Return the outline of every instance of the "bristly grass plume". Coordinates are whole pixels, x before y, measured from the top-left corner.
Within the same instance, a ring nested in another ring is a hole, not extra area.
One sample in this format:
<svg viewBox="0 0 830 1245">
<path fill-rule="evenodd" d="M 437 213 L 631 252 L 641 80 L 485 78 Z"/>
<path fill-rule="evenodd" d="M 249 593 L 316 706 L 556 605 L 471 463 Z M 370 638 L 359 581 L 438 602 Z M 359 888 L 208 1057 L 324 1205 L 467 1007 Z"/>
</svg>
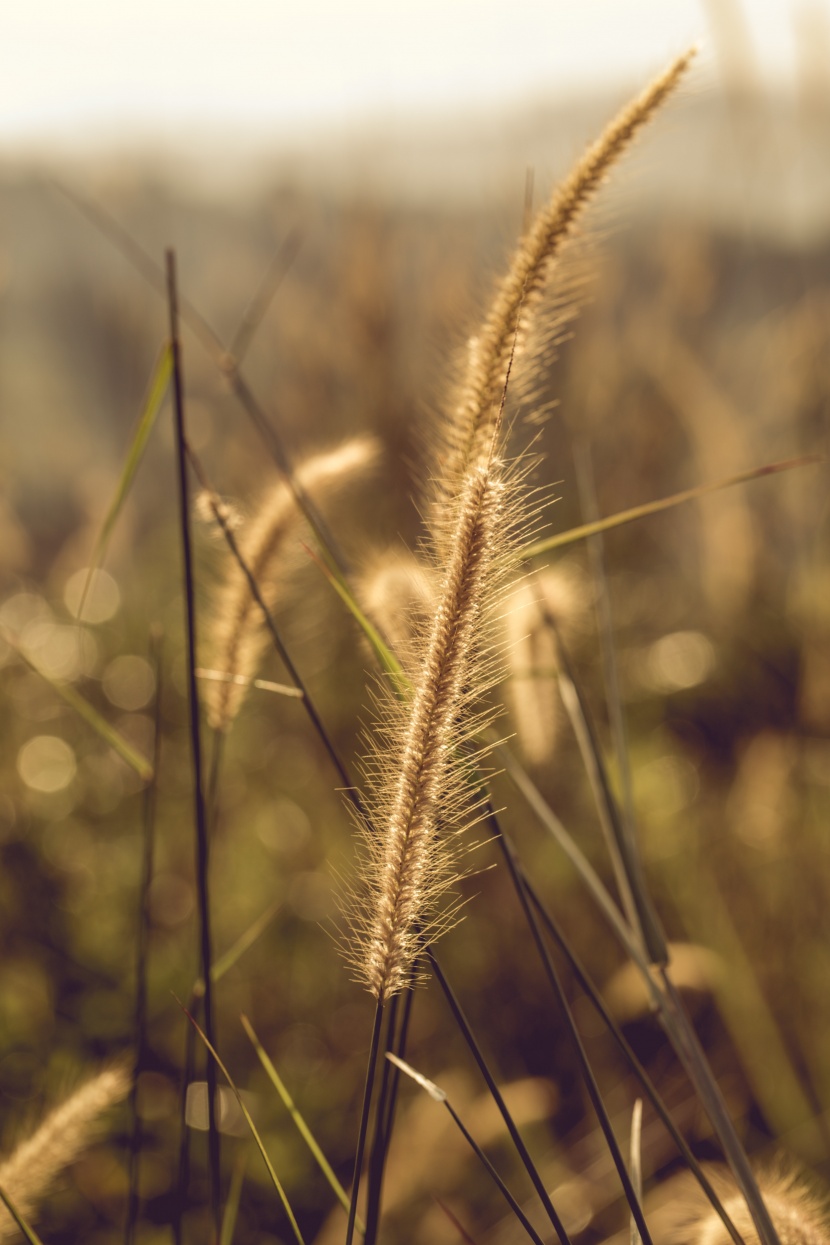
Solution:
<svg viewBox="0 0 830 1245">
<path fill-rule="evenodd" d="M 228 731 L 240 709 L 250 682 L 255 675 L 270 639 L 262 624 L 261 613 L 239 564 L 230 560 L 224 585 L 217 595 L 215 612 L 209 640 L 211 663 L 218 671 L 231 677 L 226 681 L 212 681 L 204 685 L 208 722 L 217 731 Z M 242 527 L 237 538 L 240 552 L 269 608 L 273 608 L 280 589 L 285 587 L 285 578 L 280 572 L 293 550 L 291 538 L 303 522 L 294 494 L 285 481 L 279 480 L 265 495 L 247 526 Z M 296 469 L 296 478 L 303 490 L 313 497 L 325 499 L 352 481 L 356 474 L 370 466 L 377 456 L 378 446 L 371 438 L 361 437 L 346 442 L 334 449 L 309 458 Z"/>
<path fill-rule="evenodd" d="M 0 1162 L 0 1186 L 13 1200 L 16 1208 L 26 1219 L 35 1212 L 56 1178 L 66 1166 L 75 1160 L 91 1141 L 101 1117 L 107 1110 L 125 1097 L 130 1086 L 130 1078 L 124 1066 L 115 1066 L 103 1070 L 84 1084 L 50 1113 L 32 1135 L 20 1143 L 10 1155 Z M 0 1205 L 0 1242 L 11 1241 L 17 1236 L 18 1230 L 7 1210 Z"/>
<path fill-rule="evenodd" d="M 441 583 L 432 624 L 426 631 L 411 697 L 405 705 L 390 705 L 370 766 L 370 827 L 366 830 L 365 896 L 350 903 L 355 940 L 348 957 L 380 1005 L 410 984 L 419 949 L 452 922 L 457 908 L 451 904 L 442 911 L 440 900 L 454 879 L 459 847 L 457 831 L 476 816 L 474 766 L 463 757 L 466 746 L 493 715 L 477 707 L 495 679 L 495 649 L 486 623 L 507 577 L 517 530 L 527 523 L 527 490 L 515 487 L 524 463 L 506 471 L 504 407 L 512 364 L 530 328 L 553 263 L 612 164 L 673 90 L 692 58 L 691 51 L 680 57 L 614 120 L 538 216 L 518 250 L 477 337 L 470 345 L 467 369 L 449 428 L 443 433 L 428 528 Z"/>
<path fill-rule="evenodd" d="M 490 444 L 469 468 L 451 508 L 452 554 L 440 572 L 435 612 L 424 635 L 411 696 L 404 702 L 384 698 L 384 721 L 369 766 L 371 827 L 366 831 L 365 894 L 350 905 L 355 941 L 348 958 L 381 1004 L 411 984 L 414 962 L 425 941 L 435 938 L 453 920 L 456 908 L 452 903 L 442 912 L 439 901 L 457 877 L 458 831 L 476 817 L 472 760 L 463 758 L 464 748 L 493 715 L 480 703 L 497 678 L 497 661 L 490 634 L 493 610 L 510 564 L 506 554 L 516 547 L 525 516 L 517 483 L 522 467 L 506 467 L 501 456 L 502 426 L 499 416 L 492 427 Z"/>
<path fill-rule="evenodd" d="M 782 1245 L 826 1245 L 830 1237 L 827 1204 L 798 1174 L 780 1165 L 757 1173 L 758 1185 Z M 669 1185 L 673 1196 L 661 1213 L 661 1236 L 668 1245 L 728 1245 L 730 1238 L 722 1222 L 696 1182 L 686 1172 Z M 747 1245 L 758 1245 L 759 1236 L 745 1201 L 729 1171 L 724 1168 L 710 1167 L 705 1170 L 727 1213 Z"/>
<path fill-rule="evenodd" d="M 517 248 L 509 270 L 501 282 L 478 334 L 468 344 L 467 359 L 450 418 L 436 433 L 443 444 L 443 466 L 437 475 L 435 509 L 439 519 L 447 501 L 456 495 L 467 466 L 490 440 L 494 415 L 498 407 L 514 345 L 517 366 L 521 364 L 528 333 L 538 315 L 541 298 L 566 245 L 576 236 L 582 217 L 614 165 L 678 85 L 696 53 L 692 48 L 678 58 L 640 94 L 622 109 L 597 140 L 587 150 L 539 214 Z"/>
</svg>

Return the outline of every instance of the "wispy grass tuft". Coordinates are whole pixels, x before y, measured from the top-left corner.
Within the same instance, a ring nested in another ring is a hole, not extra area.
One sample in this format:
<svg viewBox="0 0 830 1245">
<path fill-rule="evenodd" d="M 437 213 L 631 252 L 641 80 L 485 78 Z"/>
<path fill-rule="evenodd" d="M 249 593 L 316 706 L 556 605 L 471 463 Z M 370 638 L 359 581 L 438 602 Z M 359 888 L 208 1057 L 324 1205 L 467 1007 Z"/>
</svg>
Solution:
<svg viewBox="0 0 830 1245">
<path fill-rule="evenodd" d="M 348 951 L 350 963 L 381 1005 L 411 984 L 412 968 L 425 939 L 432 942 L 454 919 L 455 907 L 441 908 L 441 900 L 455 881 L 460 847 L 458 831 L 477 815 L 470 794 L 469 771 L 460 757 L 464 743 L 479 733 L 491 714 L 474 709 L 495 678 L 492 651 L 488 643 L 488 618 L 506 569 L 503 555 L 522 520 L 517 491 L 500 456 L 501 419 L 497 418 L 488 447 L 469 471 L 452 506 L 452 554 L 443 569 L 434 615 L 424 641 L 411 696 L 405 703 L 390 697 L 385 703 L 380 742 L 371 761 L 369 804 L 371 828 L 365 833 L 364 890 L 350 905 L 353 942 Z"/>
<path fill-rule="evenodd" d="M 514 348 L 519 363 L 546 284 L 561 253 L 574 236 L 586 210 L 609 173 L 639 133 L 676 88 L 695 55 L 694 48 L 680 56 L 637 97 L 624 107 L 583 155 L 526 232 L 499 287 L 479 333 L 469 343 L 467 361 L 452 416 L 438 432 L 445 444 L 442 468 L 436 480 L 438 512 L 455 496 L 468 465 L 488 442 Z"/>
<path fill-rule="evenodd" d="M 213 620 L 208 640 L 212 666 L 225 678 L 205 683 L 205 701 L 209 723 L 215 730 L 227 731 L 236 717 L 270 639 L 261 622 L 261 612 L 253 597 L 248 582 L 236 562 L 230 560 L 224 585 L 217 594 Z M 273 608 L 285 584 L 286 563 L 296 552 L 296 536 L 303 518 L 292 489 L 279 479 L 265 495 L 248 524 L 243 526 L 236 537 L 239 550 L 269 609 Z M 367 470 L 376 459 L 378 447 L 370 438 L 355 438 L 332 450 L 312 456 L 296 468 L 296 477 L 303 490 L 316 499 L 325 499 L 352 482 L 356 475 Z"/>
<path fill-rule="evenodd" d="M 126 1067 L 116 1065 L 99 1072 L 50 1113 L 31 1136 L 20 1143 L 8 1157 L 0 1162 L 0 1187 L 5 1191 L 20 1215 L 26 1218 L 31 1217 L 47 1194 L 54 1180 L 91 1142 L 104 1114 L 127 1095 L 131 1079 Z M 13 1239 L 17 1230 L 8 1211 L 0 1210 L 0 1242 Z"/>
</svg>

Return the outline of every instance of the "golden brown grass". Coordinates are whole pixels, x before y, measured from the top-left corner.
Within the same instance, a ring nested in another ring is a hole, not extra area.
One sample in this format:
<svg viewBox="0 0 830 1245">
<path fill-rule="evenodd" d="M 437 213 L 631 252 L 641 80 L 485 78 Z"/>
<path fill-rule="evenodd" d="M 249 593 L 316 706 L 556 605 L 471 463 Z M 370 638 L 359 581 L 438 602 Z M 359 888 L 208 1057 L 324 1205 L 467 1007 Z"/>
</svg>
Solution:
<svg viewBox="0 0 830 1245">
<path fill-rule="evenodd" d="M 259 607 L 237 562 L 229 560 L 226 582 L 217 596 L 213 624 L 208 642 L 213 666 L 220 674 L 231 676 L 226 680 L 211 680 L 205 684 L 206 713 L 213 729 L 226 732 L 237 715 L 269 642 Z M 297 547 L 291 539 L 303 522 L 292 489 L 281 479 L 265 494 L 249 524 L 241 529 L 237 538 L 239 550 L 270 610 L 287 583 L 283 570 Z M 378 445 L 369 438 L 355 438 L 328 452 L 313 455 L 296 469 L 296 479 L 302 490 L 317 500 L 326 499 L 374 462 Z"/>
<path fill-rule="evenodd" d="M 830 1238 L 826 1205 L 800 1177 L 791 1171 L 780 1169 L 757 1172 L 758 1184 L 782 1245 L 825 1245 Z M 661 1239 L 668 1245 L 727 1245 L 731 1240 L 724 1225 L 703 1194 L 698 1184 L 685 1174 L 671 1184 L 674 1196 L 661 1213 L 662 1225 Z M 727 1213 L 747 1245 L 758 1245 L 759 1237 L 744 1200 L 727 1169 L 711 1168 L 707 1172 Z"/>
<path fill-rule="evenodd" d="M 37 1130 L 0 1163 L 0 1186 L 10 1197 L 21 1215 L 27 1219 L 36 1210 L 56 1178 L 89 1144 L 100 1118 L 107 1110 L 125 1097 L 130 1086 L 130 1078 L 125 1068 L 116 1066 L 104 1070 L 88 1081 L 49 1114 Z M 7 1210 L 0 1206 L 0 1242 L 11 1241 L 17 1236 L 18 1230 Z"/>
<path fill-rule="evenodd" d="M 588 149 L 550 199 L 518 246 L 507 273 L 498 288 L 479 333 L 469 342 L 467 360 L 450 421 L 438 433 L 445 447 L 436 482 L 438 493 L 435 505 L 438 511 L 456 494 L 467 464 L 475 458 L 476 447 L 488 442 L 515 342 L 516 362 L 520 363 L 528 332 L 538 314 L 540 298 L 562 252 L 575 235 L 584 214 L 609 172 L 675 89 L 695 54 L 693 49 L 680 56 L 637 97 L 624 107 Z"/>
<path fill-rule="evenodd" d="M 377 772 L 372 795 L 372 820 L 379 832 L 367 834 L 367 900 L 358 906 L 354 922 L 358 945 L 351 955 L 361 977 L 381 1003 L 409 985 L 414 961 L 424 938 L 433 938 L 451 917 L 438 914 L 438 901 L 451 883 L 459 843 L 455 834 L 472 802 L 458 750 L 480 724 L 468 718 L 471 693 L 478 698 L 488 678 L 483 668 L 475 669 L 486 657 L 487 646 L 481 642 L 503 540 L 508 489 L 498 460 L 493 452 L 469 473 L 457 502 L 453 554 L 445 570 L 434 617 L 425 641 L 410 704 L 391 711 L 383 732 L 391 746 L 376 755 Z"/>
<path fill-rule="evenodd" d="M 560 707 L 557 683 L 559 655 L 557 638 L 551 624 L 552 618 L 563 633 L 568 633 L 579 616 L 584 613 L 586 585 L 576 577 L 575 568 L 563 566 L 549 568 L 523 579 L 511 590 L 508 611 L 505 618 L 506 644 L 509 663 L 509 681 L 506 688 L 518 742 L 524 757 L 533 765 L 549 764 L 554 756 L 560 728 Z"/>
<path fill-rule="evenodd" d="M 479 337 L 470 343 L 468 365 L 435 474 L 437 490 L 429 515 L 429 534 L 441 579 L 434 617 L 425 634 L 410 700 L 404 712 L 390 712 L 383 730 L 386 746 L 377 749 L 371 789 L 371 828 L 367 831 L 366 898 L 355 900 L 352 922 L 357 941 L 349 955 L 361 978 L 381 1004 L 409 985 L 419 947 L 453 921 L 453 905 L 442 913 L 439 901 L 453 880 L 458 848 L 457 831 L 471 815 L 471 773 L 461 758 L 463 747 L 493 715 L 472 712 L 494 679 L 494 649 L 485 624 L 497 595 L 496 580 L 507 575 L 511 533 L 521 524 L 523 503 L 506 483 L 503 463 L 504 407 L 512 365 L 527 336 L 552 265 L 611 166 L 676 87 L 694 53 L 683 54 L 611 123 L 540 213 L 520 245 L 493 302 Z"/>
</svg>

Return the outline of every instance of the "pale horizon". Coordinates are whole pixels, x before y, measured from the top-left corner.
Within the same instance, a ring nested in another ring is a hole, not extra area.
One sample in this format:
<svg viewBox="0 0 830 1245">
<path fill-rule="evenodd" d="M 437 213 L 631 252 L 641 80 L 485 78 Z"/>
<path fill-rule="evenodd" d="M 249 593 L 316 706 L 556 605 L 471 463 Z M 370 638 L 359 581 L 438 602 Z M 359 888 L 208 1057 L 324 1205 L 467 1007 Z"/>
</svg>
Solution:
<svg viewBox="0 0 830 1245">
<path fill-rule="evenodd" d="M 738 72 L 750 72 L 761 82 L 785 89 L 796 83 L 806 57 L 829 55 L 830 5 L 821 0 L 643 0 L 518 0 L 511 9 L 483 0 L 402 0 L 393 8 L 379 0 L 344 5 L 338 0 L 314 0 L 269 8 L 253 0 L 191 2 L 187 0 L 105 3 L 101 0 L 36 0 L 26 7 L 6 8 L 0 20 L 0 156 L 61 155 L 120 147 L 169 148 L 207 135 L 230 146 L 238 141 L 282 143 L 382 122 L 385 126 L 520 106 L 599 88 L 613 89 L 646 78 L 692 42 L 701 46 L 701 79 L 715 84 L 733 59 Z M 734 56 L 723 49 L 736 30 Z"/>
</svg>

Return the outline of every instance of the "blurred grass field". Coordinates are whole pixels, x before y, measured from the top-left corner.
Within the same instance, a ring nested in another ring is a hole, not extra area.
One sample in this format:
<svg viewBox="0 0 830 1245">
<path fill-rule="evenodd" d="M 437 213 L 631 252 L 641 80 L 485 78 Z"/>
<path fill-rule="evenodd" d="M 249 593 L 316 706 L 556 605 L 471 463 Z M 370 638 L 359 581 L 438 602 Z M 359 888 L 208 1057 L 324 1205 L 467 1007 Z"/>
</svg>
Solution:
<svg viewBox="0 0 830 1245">
<path fill-rule="evenodd" d="M 752 482 L 609 532 L 604 542 L 640 841 L 654 901 L 679 952 L 678 972 L 701 1037 L 751 1155 L 786 1151 L 824 1182 L 828 1178 L 830 908 L 830 563 L 826 466 L 820 463 Z M 170 412 L 162 411 L 78 633 L 71 614 L 166 330 L 164 303 L 63 195 L 39 179 L 14 171 L 0 182 L 0 407 L 0 622 L 53 679 L 72 682 L 139 751 L 152 753 L 151 627 L 164 627 L 156 872 L 150 891 L 149 1060 L 140 1077 L 142 1242 L 169 1240 L 186 1024 L 179 1007 L 198 973 L 181 591 Z M 357 570 L 374 550 L 418 540 L 417 490 L 428 461 L 427 429 L 466 338 L 522 224 L 524 185 L 505 184 L 501 197 L 421 200 L 288 182 L 241 203 L 201 201 L 180 185 L 115 177 L 93 195 L 154 256 L 176 245 L 183 292 L 228 343 L 277 248 L 298 228 L 299 250 L 251 344 L 244 373 L 294 456 L 365 431 L 381 440 L 381 467 L 334 510 L 338 541 Z M 830 205 L 804 235 L 731 207 L 728 218 L 648 195 L 660 167 L 646 179 L 608 192 L 615 228 L 592 245 L 588 302 L 543 379 L 539 482 L 557 483 L 550 532 L 583 523 L 575 459 L 589 444 L 602 516 L 767 463 L 827 451 L 830 386 Z M 336 775 L 296 701 L 253 690 L 226 744 L 211 862 L 215 946 L 220 955 L 273 905 L 273 919 L 217 986 L 219 1048 L 251 1108 L 308 1239 L 340 1240 L 343 1217 L 262 1072 L 238 1019 L 245 1012 L 344 1184 L 348 1184 L 372 1007 L 347 972 L 331 939 L 337 881 L 355 868 L 352 828 Z M 4 1148 L 84 1069 L 133 1046 L 134 962 L 142 849 L 142 783 L 42 680 L 0 642 L 0 948 L 0 1123 Z M 568 1042 L 541 992 L 514 897 L 489 846 L 464 884 L 465 919 L 442 943 L 444 959 L 532 1138 L 550 1188 L 559 1188 L 579 1241 L 604 1240 L 625 1218 Z M 652 1016 L 574 873 L 501 777 L 494 795 L 532 873 L 701 1157 L 715 1155 L 707 1126 Z M 477 1240 L 499 1241 L 501 1210 L 432 1103 L 405 1088 L 387 1188 L 386 1240 L 440 1243 L 459 1239 L 435 1198 L 444 1198 Z M 287 643 L 349 768 L 360 755 L 374 658 L 312 560 L 304 558 L 277 615 Z M 221 494 L 245 513 L 274 472 L 213 359 L 186 333 L 184 363 L 190 438 Z M 126 1193 L 126 1113 L 72 1170 L 36 1220 L 44 1243 L 119 1240 Z M 519 1187 L 523 1178 L 433 986 L 416 994 L 410 1061 L 452 1091 Z M 550 755 L 532 776 L 604 878 L 609 871 L 577 748 L 563 717 Z M 591 564 L 583 542 L 549 558 L 577 587 L 578 605 L 566 619 L 577 670 L 609 746 Z M 273 1192 L 240 1118 L 228 1109 L 225 1173 L 248 1156 L 236 1242 L 287 1240 Z M 587 1045 L 624 1136 L 635 1088 L 574 983 L 569 986 Z M 223 552 L 208 523 L 196 524 L 198 593 L 204 635 Z M 647 1108 L 642 1150 L 648 1180 L 673 1170 L 674 1154 Z M 750 198 L 782 193 L 770 153 L 756 167 Z M 206 1203 L 203 1138 L 194 1127 L 193 1205 Z M 817 152 L 828 134 L 824 105 L 813 113 L 801 156 Z M 271 655 L 261 677 L 284 682 L 285 672 Z M 208 1239 L 197 1208 L 188 1240 Z M 551 670 L 531 676 L 555 692 Z"/>
</svg>

